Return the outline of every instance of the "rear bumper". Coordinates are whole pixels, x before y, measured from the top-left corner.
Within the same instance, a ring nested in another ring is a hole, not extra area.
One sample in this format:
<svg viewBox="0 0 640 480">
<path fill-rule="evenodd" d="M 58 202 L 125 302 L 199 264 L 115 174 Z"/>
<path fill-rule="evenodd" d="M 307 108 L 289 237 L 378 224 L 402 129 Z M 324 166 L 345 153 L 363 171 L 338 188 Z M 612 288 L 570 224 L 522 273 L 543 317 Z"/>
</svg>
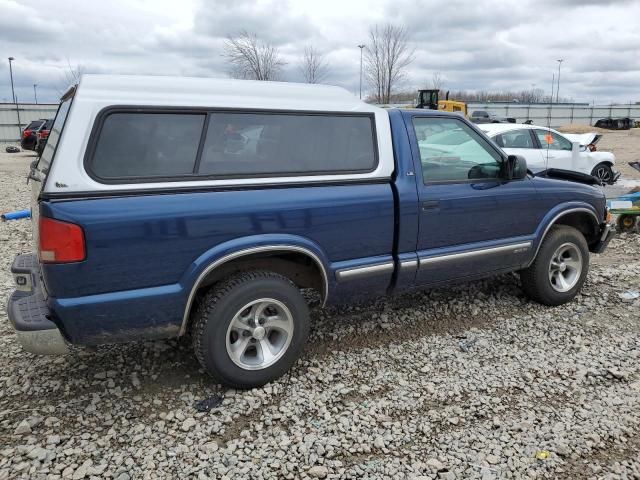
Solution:
<svg viewBox="0 0 640 480">
<path fill-rule="evenodd" d="M 7 305 L 8 317 L 14 328 L 19 342 L 26 351 L 36 354 L 54 355 L 69 353 L 68 345 L 56 324 L 51 319 L 51 315 L 39 282 L 39 275 L 36 256 L 32 254 L 26 254 L 15 257 L 11 270 L 18 288 L 10 295 Z"/>
<path fill-rule="evenodd" d="M 615 228 L 614 224 L 605 223 L 601 225 L 601 233 L 599 241 L 590 248 L 593 253 L 602 253 L 606 248 L 611 240 L 615 235 Z"/>
</svg>

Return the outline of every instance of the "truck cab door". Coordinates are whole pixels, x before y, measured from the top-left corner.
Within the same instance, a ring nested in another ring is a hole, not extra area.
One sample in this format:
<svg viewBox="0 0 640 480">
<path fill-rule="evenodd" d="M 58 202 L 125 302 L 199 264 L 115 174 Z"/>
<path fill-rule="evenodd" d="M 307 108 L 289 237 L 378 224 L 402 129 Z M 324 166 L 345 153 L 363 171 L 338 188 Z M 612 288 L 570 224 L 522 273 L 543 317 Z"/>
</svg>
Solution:
<svg viewBox="0 0 640 480">
<path fill-rule="evenodd" d="M 531 257 L 534 233 L 545 212 L 537 205 L 535 188 L 531 179 L 507 180 L 504 173 L 506 156 L 475 128 L 462 118 L 405 112 L 404 116 L 412 147 L 419 202 L 419 230 L 417 242 L 418 270 L 416 277 L 416 285 L 430 285 L 456 280 L 466 280 L 515 269 L 527 263 Z"/>
</svg>

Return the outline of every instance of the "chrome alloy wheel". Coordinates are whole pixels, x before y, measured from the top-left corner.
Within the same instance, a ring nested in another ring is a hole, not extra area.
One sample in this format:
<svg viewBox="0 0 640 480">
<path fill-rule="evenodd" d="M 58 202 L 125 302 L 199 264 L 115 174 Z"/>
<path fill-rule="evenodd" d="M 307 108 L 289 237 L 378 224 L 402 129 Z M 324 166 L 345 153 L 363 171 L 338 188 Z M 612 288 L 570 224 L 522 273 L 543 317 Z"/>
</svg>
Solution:
<svg viewBox="0 0 640 480">
<path fill-rule="evenodd" d="M 285 304 L 277 300 L 269 298 L 264 298 L 250 302 L 239 310 L 232 320 L 228 328 L 226 338 L 226 349 L 230 359 L 239 367 L 246 370 L 259 370 L 269 367 L 280 359 L 286 352 L 291 342 L 294 330 L 294 324 L 292 314 Z"/>
<path fill-rule="evenodd" d="M 576 285 L 580 278 L 582 271 L 583 265 L 581 252 L 573 243 L 565 243 L 560 245 L 553 255 L 549 267 L 549 278 L 552 288 L 558 292 L 566 292 L 572 289 Z"/>
<path fill-rule="evenodd" d="M 606 183 L 609 183 L 611 180 L 611 172 L 609 168 L 602 166 L 600 166 L 595 169 L 595 176 L 601 180 Z"/>
</svg>

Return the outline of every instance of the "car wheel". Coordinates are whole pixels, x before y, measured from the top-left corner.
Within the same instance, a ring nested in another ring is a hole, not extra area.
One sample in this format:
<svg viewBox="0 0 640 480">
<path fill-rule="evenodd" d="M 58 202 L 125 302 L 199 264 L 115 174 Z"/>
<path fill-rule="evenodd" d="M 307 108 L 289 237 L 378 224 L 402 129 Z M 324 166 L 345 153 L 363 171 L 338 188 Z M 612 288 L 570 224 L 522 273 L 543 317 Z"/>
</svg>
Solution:
<svg viewBox="0 0 640 480">
<path fill-rule="evenodd" d="M 309 313 L 307 305 L 299 290 L 288 278 L 272 272 L 254 271 L 236 274 L 214 285 L 199 305 L 192 330 L 194 350 L 199 362 L 212 377 L 221 383 L 230 387 L 244 389 L 258 387 L 278 378 L 288 371 L 300 355 L 309 332 Z"/>
<path fill-rule="evenodd" d="M 520 274 L 523 290 L 530 298 L 545 305 L 555 306 L 570 302 L 581 289 L 585 281 L 589 265 L 589 253 L 586 241 L 582 233 L 572 227 L 564 226 L 553 226 L 545 237 L 533 262 L 528 268 L 522 270 Z"/>
<path fill-rule="evenodd" d="M 638 217 L 634 215 L 622 214 L 617 218 L 617 229 L 621 232 L 627 233 L 636 231 L 637 225 L 638 223 L 637 218 Z"/>
<path fill-rule="evenodd" d="M 601 163 L 597 165 L 592 169 L 591 175 L 597 177 L 603 182 L 607 184 L 612 184 L 614 176 L 611 166 L 605 163 Z"/>
</svg>

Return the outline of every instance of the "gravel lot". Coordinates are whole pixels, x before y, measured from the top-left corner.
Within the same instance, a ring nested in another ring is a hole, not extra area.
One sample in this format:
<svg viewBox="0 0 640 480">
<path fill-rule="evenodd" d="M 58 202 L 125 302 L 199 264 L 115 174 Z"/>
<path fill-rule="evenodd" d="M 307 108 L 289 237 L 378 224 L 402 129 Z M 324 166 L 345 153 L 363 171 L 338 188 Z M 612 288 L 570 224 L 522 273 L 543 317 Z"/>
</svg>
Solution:
<svg viewBox="0 0 640 480">
<path fill-rule="evenodd" d="M 618 295 L 630 289 L 640 291 L 640 235 L 618 236 L 604 255 L 594 257 L 584 293 L 569 305 L 552 309 L 528 302 L 519 288 L 517 277 L 510 275 L 462 286 L 412 294 L 346 309 L 314 312 L 311 338 L 305 355 L 288 376 L 261 389 L 240 392 L 222 389 L 205 377 L 186 342 L 166 341 L 105 347 L 92 351 L 79 349 L 65 357 L 37 357 L 21 351 L 5 316 L 5 299 L 14 286 L 8 270 L 14 254 L 30 250 L 30 224 L 26 221 L 0 223 L 0 294 L 2 298 L 0 332 L 0 479 L 11 478 L 331 478 L 569 478 L 640 478 L 640 300 L 625 304 Z M 28 189 L 24 178 L 31 154 L 1 155 L 0 160 L 0 211 L 28 207 Z M 640 135 L 623 132 L 607 134 L 600 149 L 614 145 L 621 162 L 631 161 L 640 148 Z M 196 411 L 194 403 L 218 395 L 224 400 L 206 414 Z M 640 175 L 627 168 L 624 177 L 640 179 Z"/>
</svg>

